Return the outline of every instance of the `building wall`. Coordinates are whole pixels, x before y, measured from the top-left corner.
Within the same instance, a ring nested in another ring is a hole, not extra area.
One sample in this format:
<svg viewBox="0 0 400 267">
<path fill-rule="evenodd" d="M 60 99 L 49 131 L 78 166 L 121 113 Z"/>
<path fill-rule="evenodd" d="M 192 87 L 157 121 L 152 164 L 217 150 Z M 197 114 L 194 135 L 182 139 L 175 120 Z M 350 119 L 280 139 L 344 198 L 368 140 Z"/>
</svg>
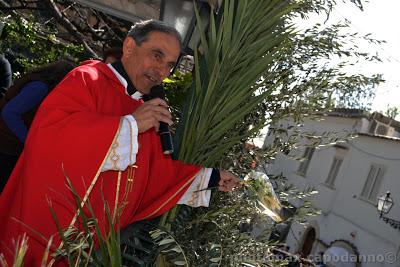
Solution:
<svg viewBox="0 0 400 267">
<path fill-rule="evenodd" d="M 378 197 L 390 189 L 395 204 L 387 216 L 396 219 L 400 220 L 400 141 L 389 140 L 384 138 L 365 136 L 361 135 L 345 144 L 348 148 L 344 153 L 343 161 L 336 178 L 334 186 L 329 186 L 325 183 L 332 163 L 338 149 L 332 146 L 319 149 L 315 151 L 305 176 L 298 174 L 299 162 L 282 155 L 278 155 L 274 163 L 268 167 L 269 171 L 274 174 L 283 173 L 288 179 L 288 183 L 295 185 L 299 189 L 315 188 L 319 193 L 312 199 L 314 206 L 322 212 L 321 216 L 310 218 L 307 226 L 293 225 L 287 239 L 291 252 L 300 252 L 308 227 L 313 227 L 316 231 L 317 237 L 321 242 L 315 240 L 312 252 L 316 256 L 320 251 L 324 251 L 331 242 L 342 239 L 355 246 L 366 262 L 362 262 L 360 266 L 400 266 L 400 231 L 393 228 L 379 219 L 376 202 L 367 201 L 360 196 L 369 172 L 371 164 L 378 164 L 384 166 L 386 171 L 378 191 Z M 359 119 L 335 117 L 321 121 L 305 122 L 304 131 L 313 130 L 320 133 L 334 129 L 341 135 L 340 131 L 363 131 L 368 129 L 368 122 L 365 118 Z M 393 264 L 392 254 L 399 259 Z M 301 156 L 304 150 L 300 149 L 297 153 Z M 293 202 L 294 205 L 301 204 Z"/>
</svg>

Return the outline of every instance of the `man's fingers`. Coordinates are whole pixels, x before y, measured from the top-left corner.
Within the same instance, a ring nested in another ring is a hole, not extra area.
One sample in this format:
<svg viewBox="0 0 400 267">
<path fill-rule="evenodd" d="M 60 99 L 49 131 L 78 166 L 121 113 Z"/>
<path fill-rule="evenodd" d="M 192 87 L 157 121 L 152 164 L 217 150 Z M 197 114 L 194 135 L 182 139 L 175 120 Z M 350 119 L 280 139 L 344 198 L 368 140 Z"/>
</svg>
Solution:
<svg viewBox="0 0 400 267">
<path fill-rule="evenodd" d="M 172 119 L 172 116 L 170 112 L 167 108 L 158 106 L 156 107 L 155 108 L 155 112 L 156 112 L 169 119 Z"/>
<path fill-rule="evenodd" d="M 148 101 L 141 106 L 132 114 L 137 122 L 140 133 L 148 130 L 153 127 L 154 127 L 157 132 L 159 129 L 159 122 L 163 122 L 170 125 L 174 122 L 172 120 L 172 116 L 168 108 L 168 104 L 163 100 L 158 98 Z"/>
<path fill-rule="evenodd" d="M 157 133 L 159 129 L 159 125 L 160 125 L 158 120 L 154 122 L 153 125 L 156 131 Z"/>
<path fill-rule="evenodd" d="M 156 114 L 154 115 L 159 115 L 159 114 L 168 118 L 168 119 L 172 119 L 172 116 L 168 108 L 161 106 L 155 106 L 151 105 L 147 107 L 146 110 L 142 111 L 146 114 L 151 115 Z"/>
<path fill-rule="evenodd" d="M 151 105 L 153 104 L 146 105 L 147 103 L 146 101 L 146 104 L 145 104 L 139 108 L 133 113 L 140 113 L 157 112 L 162 113 L 168 116 L 171 116 L 171 113 L 168 108 L 169 107 L 157 105 Z"/>
<path fill-rule="evenodd" d="M 233 190 L 233 187 L 224 186 L 220 186 L 219 189 L 220 191 L 225 192 L 229 192 Z"/>
<path fill-rule="evenodd" d="M 170 125 L 173 123 L 172 119 L 170 118 L 172 117 L 168 115 L 170 114 L 160 113 L 156 113 L 158 112 L 154 113 L 154 115 L 155 119 L 159 122 L 164 122 Z"/>
<path fill-rule="evenodd" d="M 233 174 L 227 171 L 223 170 L 220 171 L 220 176 L 221 178 L 219 182 L 219 190 L 225 192 L 233 191 L 235 188 L 240 186 L 240 180 Z"/>
<path fill-rule="evenodd" d="M 219 190 L 225 192 L 231 191 L 231 187 L 228 185 L 226 181 L 220 180 L 219 183 Z"/>
<path fill-rule="evenodd" d="M 152 99 L 144 103 L 146 104 L 144 105 L 148 104 L 146 105 L 150 105 L 161 106 L 168 107 L 168 106 L 165 100 L 163 100 L 159 98 L 154 98 L 156 99 Z"/>
</svg>

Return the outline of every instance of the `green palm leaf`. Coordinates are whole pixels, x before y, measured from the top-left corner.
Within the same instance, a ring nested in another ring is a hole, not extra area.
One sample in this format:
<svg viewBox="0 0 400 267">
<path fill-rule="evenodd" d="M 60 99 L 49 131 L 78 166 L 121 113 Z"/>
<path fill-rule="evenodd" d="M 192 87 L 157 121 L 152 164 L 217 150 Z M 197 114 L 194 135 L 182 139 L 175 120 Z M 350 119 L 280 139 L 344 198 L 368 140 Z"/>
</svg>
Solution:
<svg viewBox="0 0 400 267">
<path fill-rule="evenodd" d="M 225 154 L 231 147 L 249 137 L 254 131 L 240 132 L 234 132 L 235 127 L 263 101 L 279 88 L 279 82 L 268 88 L 263 88 L 263 94 L 259 90 L 263 85 L 263 78 L 268 70 L 273 70 L 274 65 L 284 52 L 291 29 L 289 25 L 284 24 L 284 17 L 295 7 L 287 1 L 275 0 L 225 0 L 221 11 L 217 14 L 211 11 L 208 35 L 201 33 L 200 37 L 201 55 L 195 50 L 195 78 L 188 95 L 184 111 L 182 123 L 178 129 L 177 137 L 175 141 L 179 152 L 178 159 L 188 162 L 210 166 L 214 166 L 219 158 Z M 199 33 L 204 26 L 196 9 Z"/>
</svg>

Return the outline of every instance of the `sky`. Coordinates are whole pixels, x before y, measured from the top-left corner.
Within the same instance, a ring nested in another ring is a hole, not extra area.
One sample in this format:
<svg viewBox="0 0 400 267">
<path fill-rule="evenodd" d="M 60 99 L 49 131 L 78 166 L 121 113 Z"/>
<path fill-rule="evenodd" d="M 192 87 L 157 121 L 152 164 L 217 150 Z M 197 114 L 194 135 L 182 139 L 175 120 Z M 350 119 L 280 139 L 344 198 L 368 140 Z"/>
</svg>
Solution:
<svg viewBox="0 0 400 267">
<path fill-rule="evenodd" d="M 386 44 L 376 45 L 370 45 L 365 48 L 371 52 L 377 51 L 385 61 L 381 63 L 355 65 L 356 71 L 361 71 L 366 74 L 378 73 L 382 73 L 386 82 L 377 87 L 376 96 L 371 107 L 373 111 L 385 111 L 389 107 L 400 107 L 400 34 L 398 28 L 400 24 L 400 17 L 399 13 L 400 7 L 400 0 L 370 0 L 364 4 L 364 11 L 360 11 L 351 4 L 341 4 L 334 8 L 332 19 L 341 20 L 345 18 L 350 21 L 350 24 L 353 31 L 363 34 L 371 33 L 373 38 L 386 41 Z"/>
<path fill-rule="evenodd" d="M 368 74 L 382 73 L 383 77 L 386 81 L 376 88 L 376 95 L 371 107 L 371 111 L 385 112 L 388 107 L 396 107 L 400 108 L 400 33 L 398 29 L 400 25 L 400 0 L 370 0 L 364 3 L 364 11 L 359 10 L 353 3 L 343 3 L 339 0 L 337 0 L 338 6 L 335 7 L 329 20 L 333 22 L 348 20 L 351 26 L 351 32 L 357 32 L 363 35 L 370 33 L 372 38 L 386 41 L 386 43 L 378 45 L 372 45 L 356 44 L 374 55 L 377 51 L 383 60 L 383 62 L 371 63 L 365 63 L 355 66 L 351 72 L 359 72 L 367 75 Z M 257 146 L 262 146 L 264 136 L 267 132 L 269 128 L 264 128 L 261 133 L 262 138 L 257 138 L 253 140 Z M 318 18 L 309 18 L 314 23 L 319 22 L 323 23 L 327 16 L 321 16 Z M 400 115 L 395 118 L 400 121 Z M 309 21 L 304 24 L 309 26 Z M 351 0 L 343 0 L 347 2 Z"/>
</svg>

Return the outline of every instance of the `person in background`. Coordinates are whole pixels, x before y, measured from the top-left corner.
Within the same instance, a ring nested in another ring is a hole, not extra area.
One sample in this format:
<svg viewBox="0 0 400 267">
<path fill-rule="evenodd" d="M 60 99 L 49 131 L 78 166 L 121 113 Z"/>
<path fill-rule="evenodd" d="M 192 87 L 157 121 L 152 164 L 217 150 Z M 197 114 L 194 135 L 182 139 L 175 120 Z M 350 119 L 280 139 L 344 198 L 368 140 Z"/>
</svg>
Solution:
<svg viewBox="0 0 400 267">
<path fill-rule="evenodd" d="M 31 71 L 16 81 L 14 85 L 10 87 L 2 99 L 0 99 L 0 111 L 1 109 L 0 124 L 0 192 L 1 192 L 5 185 L 15 165 L 22 150 L 27 137 L 29 128 L 34 118 L 36 112 L 42 101 L 64 77 L 69 72 L 74 68 L 74 65 L 67 61 L 61 60 L 35 69 Z"/>
<path fill-rule="evenodd" d="M 7 58 L 6 59 L 4 55 L 0 54 L 0 99 L 2 98 L 12 83 L 12 72 L 11 65 Z M 4 22 L 0 22 L 0 40 L 5 37 L 3 33 L 4 26 Z"/>
<path fill-rule="evenodd" d="M 106 49 L 103 54 L 103 62 L 106 64 L 111 64 L 115 62 L 120 61 L 123 53 L 122 48 L 123 47 L 112 47 L 107 49 Z"/>
<path fill-rule="evenodd" d="M 0 55 L 0 99 L 3 98 L 6 92 L 11 85 L 12 83 L 12 71 L 11 66 L 9 62 L 4 56 L 5 55 Z"/>
</svg>

